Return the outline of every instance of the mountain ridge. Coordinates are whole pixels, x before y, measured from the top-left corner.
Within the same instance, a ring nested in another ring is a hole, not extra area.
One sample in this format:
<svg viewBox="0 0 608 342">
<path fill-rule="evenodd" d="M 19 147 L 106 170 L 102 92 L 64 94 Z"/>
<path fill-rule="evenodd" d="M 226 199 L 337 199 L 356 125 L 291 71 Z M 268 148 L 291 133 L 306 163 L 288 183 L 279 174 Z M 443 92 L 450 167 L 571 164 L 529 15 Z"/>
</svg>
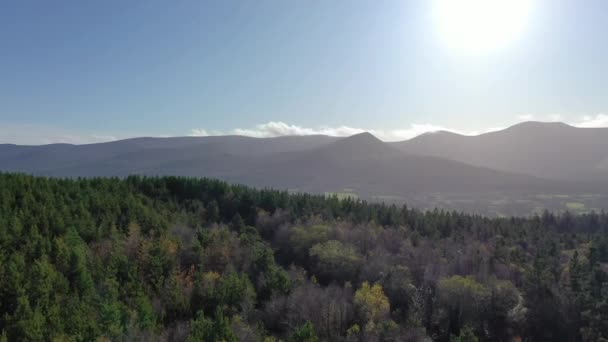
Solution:
<svg viewBox="0 0 608 342">
<path fill-rule="evenodd" d="M 408 140 L 390 143 L 395 147 L 408 154 L 427 155 L 463 162 L 472 165 L 486 167 L 507 172 L 512 172 L 565 181 L 608 181 L 608 173 L 603 171 L 603 164 L 608 158 L 608 128 L 579 128 L 562 123 L 526 122 L 502 130 L 474 136 L 467 136 L 456 134 L 439 133 L 422 135 Z"/>
<path fill-rule="evenodd" d="M 473 200 L 480 206 L 491 206 L 493 199 L 488 199 L 488 194 L 499 194 L 496 198 L 522 199 L 539 194 L 561 193 L 565 194 L 606 193 L 604 183 L 546 177 L 543 172 L 523 172 L 515 166 L 536 165 L 539 158 L 536 149 L 527 147 L 530 142 L 547 140 L 549 145 L 556 144 L 554 129 L 580 132 L 574 127 L 550 126 L 549 133 L 540 125 L 534 136 L 528 133 L 531 123 L 510 129 L 474 136 L 465 136 L 449 132 L 428 133 L 403 142 L 387 143 L 367 132 L 341 138 L 320 135 L 261 138 L 233 136 L 159 138 L 137 138 L 104 143 L 81 145 L 60 144 L 36 146 L 0 145 L 0 172 L 23 172 L 52 177 L 123 177 L 133 174 L 153 176 L 167 175 L 218 178 L 226 181 L 259 187 L 269 187 L 316 193 L 353 191 L 363 199 L 392 200 L 435 205 L 447 204 L 451 207 Z M 572 168 L 585 166 L 583 153 L 575 153 L 574 157 L 562 158 L 564 148 L 552 148 L 543 157 L 553 169 L 561 170 L 558 164 L 549 164 L 551 160 L 575 164 Z M 577 149 L 589 147 L 587 143 L 577 144 L 577 134 L 570 138 L 560 132 L 558 139 L 571 143 Z M 605 136 L 604 130 L 592 130 L 595 134 L 582 136 L 583 142 Z M 608 159 L 597 161 L 599 172 L 608 173 Z M 510 150 L 500 151 L 501 145 L 510 146 Z M 467 159 L 468 155 L 478 157 L 481 161 Z M 601 202 L 593 206 L 607 208 Z M 484 158 L 491 158 L 484 165 Z"/>
</svg>

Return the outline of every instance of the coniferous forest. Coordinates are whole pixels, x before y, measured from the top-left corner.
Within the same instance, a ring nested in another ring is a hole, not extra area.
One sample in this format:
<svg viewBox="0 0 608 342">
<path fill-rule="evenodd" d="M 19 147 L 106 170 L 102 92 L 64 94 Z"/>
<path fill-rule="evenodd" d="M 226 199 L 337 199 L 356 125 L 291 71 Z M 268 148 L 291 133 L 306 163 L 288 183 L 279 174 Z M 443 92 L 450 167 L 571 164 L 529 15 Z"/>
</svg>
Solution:
<svg viewBox="0 0 608 342">
<path fill-rule="evenodd" d="M 254 189 L 214 180 L 172 177 L 152 178 L 133 176 L 122 179 L 55 179 L 16 174 L 0 174 L 0 341 L 426 341 L 608 341 L 608 215 L 601 213 L 579 215 L 547 213 L 529 218 L 489 218 L 439 210 L 425 211 L 352 199 Z"/>
</svg>

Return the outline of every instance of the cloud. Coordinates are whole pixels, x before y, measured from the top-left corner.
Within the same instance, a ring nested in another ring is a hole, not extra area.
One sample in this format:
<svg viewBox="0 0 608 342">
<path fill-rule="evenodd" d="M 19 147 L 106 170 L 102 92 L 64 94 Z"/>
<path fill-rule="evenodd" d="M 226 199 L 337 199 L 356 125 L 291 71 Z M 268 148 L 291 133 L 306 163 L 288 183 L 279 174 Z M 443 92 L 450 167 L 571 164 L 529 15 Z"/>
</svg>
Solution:
<svg viewBox="0 0 608 342">
<path fill-rule="evenodd" d="M 271 121 L 248 128 L 237 128 L 226 131 L 220 131 L 197 128 L 190 131 L 189 136 L 197 136 L 240 135 L 263 138 L 291 135 L 325 135 L 343 137 L 365 132 L 369 132 L 384 141 L 397 141 L 410 139 L 422 134 L 440 131 L 447 131 L 465 135 L 475 135 L 502 130 L 507 126 L 499 126 L 473 131 L 465 131 L 429 123 L 414 123 L 403 128 L 385 129 L 368 129 L 343 125 L 333 127 L 329 126 L 309 127 L 300 126 L 279 121 Z M 137 134 L 108 134 L 77 132 L 52 126 L 28 124 L 0 124 L 0 143 L 9 143 L 25 145 L 35 145 L 55 143 L 83 144 L 110 141 L 138 136 Z M 608 114 L 599 113 L 594 116 L 581 116 L 577 122 L 568 122 L 571 126 L 580 127 L 608 127 Z M 562 120 L 562 115 L 544 115 L 524 114 L 516 117 L 516 122 L 529 121 L 539 117 L 554 121 Z"/>
<path fill-rule="evenodd" d="M 439 125 L 427 123 L 416 123 L 410 124 L 408 128 L 384 129 L 368 129 L 356 127 L 344 126 L 331 127 L 325 126 L 321 126 L 317 128 L 305 127 L 286 123 L 279 121 L 271 121 L 266 123 L 257 125 L 252 128 L 237 128 L 225 133 L 216 131 L 210 134 L 204 129 L 197 129 L 192 131 L 192 135 L 206 136 L 206 135 L 218 135 L 229 134 L 263 138 L 292 135 L 326 135 L 343 137 L 365 132 L 369 132 L 384 141 L 397 141 L 410 139 L 422 134 L 443 131 L 447 131 L 464 135 L 476 135 L 503 130 L 511 125 L 490 127 L 485 129 L 472 131 L 465 131 Z M 582 121 L 570 124 L 577 127 L 608 127 L 608 114 L 599 114 L 594 117 L 588 116 L 583 117 Z M 559 114 L 543 115 L 523 114 L 518 116 L 514 124 L 518 122 L 536 120 L 536 118 L 544 118 L 548 121 L 563 121 L 563 116 Z"/>
<path fill-rule="evenodd" d="M 240 135 L 261 138 L 284 136 L 325 135 L 343 137 L 365 132 L 369 132 L 384 141 L 396 141 L 409 139 L 422 134 L 427 133 L 441 131 L 450 131 L 456 133 L 468 135 L 477 134 L 477 132 L 465 132 L 436 125 L 430 124 L 411 124 L 408 128 L 388 130 L 368 129 L 346 126 L 335 126 L 337 127 L 321 126 L 316 128 L 299 126 L 279 121 L 271 121 L 266 123 L 257 125 L 252 128 L 239 128 L 233 129 L 227 132 L 220 132 L 216 131 L 210 132 L 204 129 L 193 129 L 189 135 L 194 136 L 225 135 L 225 134 Z"/>
<path fill-rule="evenodd" d="M 190 136 L 196 136 L 203 137 L 211 135 L 204 129 L 193 129 L 189 135 Z"/>
<path fill-rule="evenodd" d="M 608 127 L 608 114 L 605 114 L 601 113 L 594 116 L 584 116 L 581 121 L 573 123 L 570 124 L 577 127 L 588 128 Z"/>
<path fill-rule="evenodd" d="M 549 117 L 550 121 L 557 122 L 562 120 L 562 115 L 558 114 L 553 114 L 549 115 Z"/>
<path fill-rule="evenodd" d="M 313 135 L 318 134 L 336 136 L 348 136 L 359 133 L 364 132 L 364 129 L 349 127 L 348 126 L 330 127 L 310 128 L 293 125 L 278 121 L 271 121 L 267 123 L 258 125 L 252 129 L 243 129 L 239 128 L 231 130 L 231 134 L 263 138 L 266 137 L 273 137 L 289 135 Z"/>
<path fill-rule="evenodd" d="M 529 121 L 534 120 L 534 115 L 532 114 L 522 114 L 524 115 L 519 115 L 518 118 L 519 119 L 523 121 Z"/>
<path fill-rule="evenodd" d="M 543 121 L 547 120 L 548 121 L 555 122 L 563 120 L 563 116 L 560 114 L 538 115 L 536 115 L 529 113 L 525 114 L 524 114 L 517 116 L 517 119 L 521 121 L 535 121 L 533 120 Z"/>
</svg>

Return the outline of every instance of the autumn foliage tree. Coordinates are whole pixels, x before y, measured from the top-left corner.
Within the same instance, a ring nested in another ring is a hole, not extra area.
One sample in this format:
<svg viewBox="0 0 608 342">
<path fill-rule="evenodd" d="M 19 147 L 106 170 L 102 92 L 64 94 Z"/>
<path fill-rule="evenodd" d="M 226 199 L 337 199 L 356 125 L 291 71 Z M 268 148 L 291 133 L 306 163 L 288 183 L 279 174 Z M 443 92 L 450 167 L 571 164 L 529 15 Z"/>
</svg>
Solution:
<svg viewBox="0 0 608 342">
<path fill-rule="evenodd" d="M 210 179 L 132 176 L 122 179 L 56 179 L 17 174 L 0 174 L 0 341 L 81 341 L 132 340 L 161 341 L 496 341 L 522 340 L 608 341 L 608 214 L 592 213 L 580 215 L 544 213 L 526 218 L 493 218 L 439 210 L 421 211 L 407 207 L 311 194 L 294 194 L 268 189 L 258 190 Z"/>
</svg>

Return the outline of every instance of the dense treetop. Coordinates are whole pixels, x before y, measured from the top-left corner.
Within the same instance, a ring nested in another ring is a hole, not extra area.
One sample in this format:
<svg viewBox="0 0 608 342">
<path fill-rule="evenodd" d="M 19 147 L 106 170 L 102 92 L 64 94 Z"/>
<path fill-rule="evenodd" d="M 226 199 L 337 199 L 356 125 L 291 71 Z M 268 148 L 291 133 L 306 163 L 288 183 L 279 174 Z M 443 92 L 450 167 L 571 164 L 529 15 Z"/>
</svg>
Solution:
<svg viewBox="0 0 608 342">
<path fill-rule="evenodd" d="M 532 341 L 600 341 L 608 339 L 608 215 L 599 212 L 578 216 L 546 213 L 528 218 L 491 218 L 437 210 L 425 211 L 348 199 L 254 189 L 213 180 L 175 177 L 143 177 L 79 179 L 54 179 L 15 174 L 0 174 L 0 340 L 65 341 L 116 340 L 183 341 L 456 341 L 528 339 Z"/>
</svg>

